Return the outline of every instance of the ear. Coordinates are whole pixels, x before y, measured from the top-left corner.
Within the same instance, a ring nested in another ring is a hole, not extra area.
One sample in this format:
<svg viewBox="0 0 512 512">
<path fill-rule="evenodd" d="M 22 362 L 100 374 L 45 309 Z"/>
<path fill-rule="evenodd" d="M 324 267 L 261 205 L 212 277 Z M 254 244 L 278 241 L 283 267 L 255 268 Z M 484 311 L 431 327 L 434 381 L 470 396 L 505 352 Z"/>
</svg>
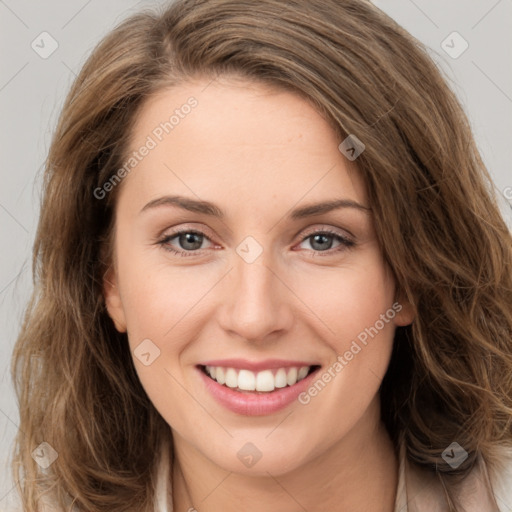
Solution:
<svg viewBox="0 0 512 512">
<path fill-rule="evenodd" d="M 111 265 L 105 273 L 103 279 L 103 293 L 107 310 L 109 315 L 118 331 L 122 333 L 127 331 L 125 315 L 117 282 L 117 277 L 115 271 Z"/>
<path fill-rule="evenodd" d="M 395 310 L 396 314 L 394 318 L 394 322 L 396 326 L 403 326 L 410 325 L 413 321 L 416 315 L 414 307 L 411 303 L 405 296 L 401 296 L 393 305 L 393 309 Z"/>
</svg>

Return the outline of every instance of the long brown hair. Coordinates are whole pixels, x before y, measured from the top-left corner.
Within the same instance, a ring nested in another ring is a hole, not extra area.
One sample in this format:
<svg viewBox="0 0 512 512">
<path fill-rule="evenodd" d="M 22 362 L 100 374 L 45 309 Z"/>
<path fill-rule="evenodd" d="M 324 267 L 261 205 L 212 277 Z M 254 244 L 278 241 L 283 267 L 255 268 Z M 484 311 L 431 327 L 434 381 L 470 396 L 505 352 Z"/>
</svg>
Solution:
<svg viewBox="0 0 512 512">
<path fill-rule="evenodd" d="M 137 377 L 125 335 L 116 330 L 105 309 L 101 280 L 111 261 L 114 212 L 119 186 L 99 200 L 93 193 L 119 171 L 127 157 L 131 132 L 141 106 L 154 92 L 197 77 L 238 76 L 299 94 L 316 107 L 342 139 L 354 133 L 367 147 L 355 162 L 366 184 L 380 245 L 397 281 L 398 293 L 412 304 L 416 314 L 413 325 L 397 329 L 391 362 L 381 387 L 383 419 L 395 444 L 405 443 L 408 460 L 435 472 L 445 488 L 451 511 L 457 509 L 450 492 L 454 477 L 467 475 L 480 457 L 491 467 L 499 463 L 499 449 L 512 446 L 512 262 L 511 235 L 499 212 L 491 180 L 478 152 L 466 117 L 457 99 L 420 43 L 367 0 L 181 0 L 158 13 L 143 10 L 117 26 L 94 50 L 75 81 L 66 99 L 46 162 L 43 202 L 33 253 L 34 291 L 13 353 L 12 372 L 20 407 L 20 427 L 15 446 L 14 472 L 26 511 L 36 511 L 41 495 L 49 491 L 63 509 L 73 503 L 80 511 L 154 510 L 155 456 L 171 432 L 145 393 Z M 455 440 L 470 454 L 456 471 L 442 461 L 441 452 Z M 44 441 L 58 453 L 58 459 L 43 471 L 30 454 Z"/>
</svg>

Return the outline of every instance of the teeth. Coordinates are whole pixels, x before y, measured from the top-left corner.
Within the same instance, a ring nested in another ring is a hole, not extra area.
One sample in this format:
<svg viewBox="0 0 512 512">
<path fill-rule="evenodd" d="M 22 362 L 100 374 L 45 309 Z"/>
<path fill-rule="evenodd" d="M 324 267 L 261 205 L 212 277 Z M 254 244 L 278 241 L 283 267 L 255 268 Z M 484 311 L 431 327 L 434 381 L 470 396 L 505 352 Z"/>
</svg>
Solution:
<svg viewBox="0 0 512 512">
<path fill-rule="evenodd" d="M 231 388 L 235 388 L 238 387 L 238 376 L 236 371 L 232 368 L 228 368 L 226 372 L 225 385 Z"/>
<path fill-rule="evenodd" d="M 209 368 L 210 375 L 220 384 L 225 384 L 226 379 L 225 375 L 225 371 L 224 368 L 220 367 L 206 367 Z"/>
<path fill-rule="evenodd" d="M 261 371 L 257 373 L 256 377 L 256 381 L 255 390 L 262 392 L 269 392 L 274 390 L 275 386 L 275 379 L 271 370 L 264 370 L 266 371 Z M 244 370 L 242 370 L 239 375 L 240 380 L 240 376 Z"/>
<path fill-rule="evenodd" d="M 238 376 L 238 386 L 240 390 L 254 391 L 256 388 L 256 377 L 253 372 L 246 370 L 240 370 Z"/>
<path fill-rule="evenodd" d="M 271 392 L 276 388 L 282 388 L 293 385 L 306 377 L 312 367 L 309 366 L 299 367 L 281 368 L 274 370 L 265 370 L 258 372 L 254 372 L 244 369 L 239 370 L 232 368 L 206 366 L 205 368 L 208 375 L 214 380 L 221 384 L 231 388 L 246 391 Z"/>
<path fill-rule="evenodd" d="M 287 377 L 287 384 L 290 386 L 297 382 L 298 378 L 298 372 L 297 368 L 293 367 L 288 370 Z"/>
<path fill-rule="evenodd" d="M 309 369 L 308 367 L 301 367 L 298 372 L 298 376 L 297 379 L 298 381 L 301 380 L 306 377 L 307 373 L 308 373 Z"/>
<path fill-rule="evenodd" d="M 282 368 L 280 368 L 276 373 L 275 378 L 274 376 L 275 382 L 275 387 L 278 388 L 282 388 L 287 386 L 287 375 L 286 371 Z"/>
</svg>

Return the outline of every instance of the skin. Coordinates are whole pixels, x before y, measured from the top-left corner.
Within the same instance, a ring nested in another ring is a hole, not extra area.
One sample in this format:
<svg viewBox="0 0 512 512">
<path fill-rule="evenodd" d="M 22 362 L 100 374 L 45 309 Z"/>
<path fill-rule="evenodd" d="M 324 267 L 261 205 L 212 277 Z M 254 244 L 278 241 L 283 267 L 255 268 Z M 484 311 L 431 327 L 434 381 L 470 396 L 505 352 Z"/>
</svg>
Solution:
<svg viewBox="0 0 512 512">
<path fill-rule="evenodd" d="M 233 413 L 215 402 L 198 376 L 194 365 L 209 359 L 240 358 L 256 361 L 270 358 L 310 360 L 328 369 L 362 331 L 375 323 L 395 302 L 395 283 L 378 245 L 370 211 L 348 207 L 298 220 L 287 219 L 288 211 L 312 203 L 341 198 L 353 200 L 368 208 L 365 186 L 354 165 L 339 152 L 337 135 L 312 106 L 298 95 L 227 77 L 215 81 L 199 80 L 159 92 L 145 103 L 133 128 L 132 149 L 140 147 L 155 128 L 192 95 L 199 103 L 123 180 L 116 207 L 114 266 L 105 278 L 104 289 L 108 312 L 120 332 L 127 332 L 132 353 L 144 339 L 151 339 L 161 354 L 147 367 L 134 356 L 134 364 L 148 396 L 172 430 L 175 455 L 173 486 L 175 511 L 184 512 L 194 506 L 199 512 L 240 511 L 294 512 L 301 510 L 393 511 L 397 481 L 397 458 L 380 418 L 379 386 L 389 364 L 395 327 L 412 322 L 412 313 L 408 304 L 376 335 L 308 405 L 296 402 L 272 415 L 251 417 Z M 223 220 L 166 205 L 140 212 L 149 201 L 170 194 L 213 202 L 225 212 Z M 206 235 L 191 240 L 202 248 L 194 252 L 183 238 L 175 237 L 166 243 L 189 256 L 174 255 L 157 242 L 178 227 L 201 231 Z M 264 252 L 252 263 L 247 263 L 235 250 L 247 236 L 253 236 Z M 246 442 L 254 443 L 263 457 L 248 469 L 236 455 Z M 354 247 L 344 247 L 333 235 L 317 245 L 310 233 L 328 228 L 355 241 Z"/>
</svg>

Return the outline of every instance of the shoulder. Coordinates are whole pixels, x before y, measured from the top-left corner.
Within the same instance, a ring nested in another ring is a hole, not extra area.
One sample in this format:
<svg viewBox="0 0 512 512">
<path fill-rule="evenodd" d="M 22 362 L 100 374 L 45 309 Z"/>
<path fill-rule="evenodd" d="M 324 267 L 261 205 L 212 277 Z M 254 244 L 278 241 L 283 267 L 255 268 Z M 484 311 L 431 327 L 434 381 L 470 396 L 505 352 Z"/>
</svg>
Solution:
<svg viewBox="0 0 512 512">
<path fill-rule="evenodd" d="M 512 448 L 502 451 L 496 465 L 492 468 L 487 466 L 484 461 L 480 459 L 471 472 L 455 490 L 456 497 L 465 512 L 512 512 Z M 401 501 L 401 507 L 397 505 L 394 512 L 446 512 L 450 509 L 445 497 L 445 492 L 441 483 L 435 473 L 404 460 L 403 465 L 403 497 Z M 492 493 L 488 491 L 487 482 L 492 489 Z"/>
<path fill-rule="evenodd" d="M 500 512 L 508 512 L 512 510 L 512 447 L 508 448 L 503 448 L 500 453 L 499 461 L 494 468 L 489 468 L 489 478 L 491 482 L 496 500 L 499 507 Z"/>
</svg>

